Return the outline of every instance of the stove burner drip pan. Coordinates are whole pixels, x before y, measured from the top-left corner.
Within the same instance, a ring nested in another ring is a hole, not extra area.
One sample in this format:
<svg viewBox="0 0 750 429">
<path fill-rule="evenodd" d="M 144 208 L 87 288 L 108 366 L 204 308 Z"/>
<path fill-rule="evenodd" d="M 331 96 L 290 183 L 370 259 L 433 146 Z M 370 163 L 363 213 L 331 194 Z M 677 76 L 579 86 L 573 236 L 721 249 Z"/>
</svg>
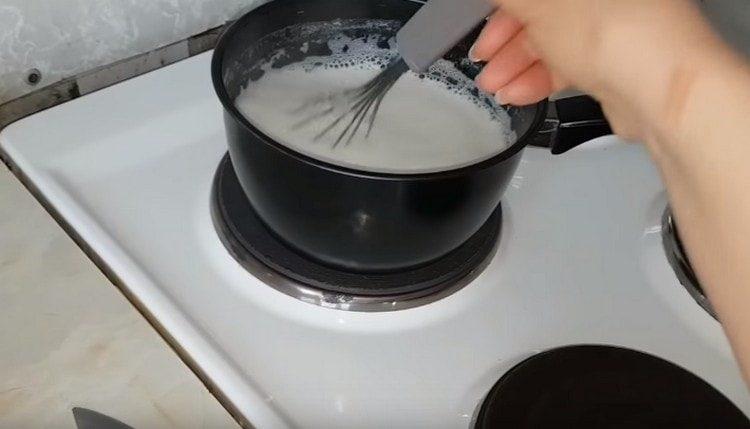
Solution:
<svg viewBox="0 0 750 429">
<path fill-rule="evenodd" d="M 429 264 L 394 273 L 358 273 L 345 271 L 330 267 L 308 258 L 289 247 L 266 227 L 251 206 L 242 189 L 228 155 L 222 159 L 214 179 L 211 198 L 211 212 L 214 225 L 222 242 L 232 256 L 248 271 L 264 282 L 284 293 L 307 302 L 327 307 L 356 311 L 392 311 L 423 305 L 449 295 L 467 284 L 481 272 L 494 252 L 500 234 L 501 210 L 499 206 L 487 222 L 464 244 L 449 254 Z"/>
<path fill-rule="evenodd" d="M 527 359 L 503 375 L 491 390 L 481 407 L 474 429 L 506 428 L 521 429 L 602 428 L 616 428 L 750 429 L 750 421 L 730 400 L 708 383 L 685 369 L 658 357 L 630 349 L 601 345 L 576 345 L 549 350 Z"/>
</svg>

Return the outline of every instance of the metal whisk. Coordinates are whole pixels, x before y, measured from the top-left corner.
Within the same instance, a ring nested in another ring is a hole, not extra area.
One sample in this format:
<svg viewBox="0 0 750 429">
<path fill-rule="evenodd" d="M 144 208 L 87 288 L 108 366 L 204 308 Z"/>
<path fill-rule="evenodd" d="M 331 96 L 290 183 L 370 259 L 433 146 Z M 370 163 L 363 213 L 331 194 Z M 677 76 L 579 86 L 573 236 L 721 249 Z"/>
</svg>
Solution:
<svg viewBox="0 0 750 429">
<path fill-rule="evenodd" d="M 295 113 L 302 112 L 322 102 L 328 102 L 330 106 L 321 112 L 304 117 L 295 127 L 299 127 L 334 113 L 336 101 L 343 100 L 346 110 L 315 136 L 313 140 L 318 140 L 330 132 L 350 116 L 349 121 L 333 144 L 334 149 L 342 142 L 348 145 L 366 120 L 367 122 L 366 137 L 370 135 L 378 112 L 384 98 L 400 77 L 410 69 L 415 72 L 422 73 L 465 36 L 497 6 L 491 0 L 430 0 L 399 31 L 396 38 L 399 49 L 399 55 L 386 68 L 370 81 L 361 87 L 307 102 Z"/>
<path fill-rule="evenodd" d="M 345 103 L 344 112 L 338 116 L 327 126 L 314 137 L 316 141 L 325 136 L 349 117 L 349 121 L 333 143 L 333 149 L 343 142 L 348 145 L 365 122 L 366 124 L 365 138 L 369 136 L 374 125 L 377 114 L 384 98 L 400 77 L 409 70 L 408 65 L 398 56 L 382 71 L 375 77 L 360 87 L 344 91 L 339 94 L 330 95 L 322 99 L 311 100 L 303 105 L 298 112 L 308 109 L 313 104 L 324 102 L 330 103 L 329 108 L 306 117 L 294 126 L 301 127 L 313 121 L 334 113 L 336 101 L 339 97 Z"/>
</svg>

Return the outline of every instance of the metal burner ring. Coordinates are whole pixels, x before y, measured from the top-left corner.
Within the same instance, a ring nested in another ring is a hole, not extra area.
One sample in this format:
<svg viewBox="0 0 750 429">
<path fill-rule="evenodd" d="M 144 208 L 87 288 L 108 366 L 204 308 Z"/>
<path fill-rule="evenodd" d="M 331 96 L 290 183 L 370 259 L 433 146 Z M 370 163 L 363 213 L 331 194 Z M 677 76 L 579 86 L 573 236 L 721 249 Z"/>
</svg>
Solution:
<svg viewBox="0 0 750 429">
<path fill-rule="evenodd" d="M 662 241 L 667 258 L 675 273 L 679 281 L 698 304 L 715 319 L 718 320 L 717 314 L 709 300 L 705 294 L 684 250 L 679 235 L 672 213 L 671 208 L 667 207 L 662 217 Z"/>
</svg>

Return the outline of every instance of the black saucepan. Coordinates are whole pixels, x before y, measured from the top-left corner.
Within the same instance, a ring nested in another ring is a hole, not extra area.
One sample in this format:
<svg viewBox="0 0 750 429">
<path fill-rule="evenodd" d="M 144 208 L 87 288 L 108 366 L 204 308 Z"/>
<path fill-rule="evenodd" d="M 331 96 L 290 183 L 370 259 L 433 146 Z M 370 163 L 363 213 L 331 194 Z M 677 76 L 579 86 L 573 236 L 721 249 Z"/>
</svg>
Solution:
<svg viewBox="0 0 750 429">
<path fill-rule="evenodd" d="M 403 270 L 434 261 L 460 246 L 482 226 L 497 207 L 527 145 L 540 143 L 552 148 L 553 153 L 560 153 L 589 139 L 611 133 L 599 106 L 589 98 L 579 97 L 551 103 L 544 101 L 535 105 L 508 110 L 518 141 L 496 157 L 464 168 L 425 174 L 387 174 L 359 171 L 323 162 L 294 151 L 264 134 L 234 107 L 234 100 L 248 80 L 261 77 L 257 64 L 285 46 L 309 42 L 306 36 L 290 31 L 279 31 L 299 24 L 325 21 L 373 19 L 407 21 L 423 3 L 407 0 L 274 0 L 244 15 L 223 34 L 214 52 L 212 71 L 215 89 L 224 107 L 229 153 L 239 180 L 252 206 L 269 229 L 293 249 L 327 265 L 355 272 L 383 272 Z M 471 78 L 480 68 L 464 60 L 475 33 L 445 56 Z M 287 49 L 301 55 L 321 55 L 327 47 L 313 43 L 305 54 L 299 49 Z M 303 59 L 277 55 L 279 62 L 292 62 Z M 387 39 L 394 34 L 382 34 Z"/>
</svg>

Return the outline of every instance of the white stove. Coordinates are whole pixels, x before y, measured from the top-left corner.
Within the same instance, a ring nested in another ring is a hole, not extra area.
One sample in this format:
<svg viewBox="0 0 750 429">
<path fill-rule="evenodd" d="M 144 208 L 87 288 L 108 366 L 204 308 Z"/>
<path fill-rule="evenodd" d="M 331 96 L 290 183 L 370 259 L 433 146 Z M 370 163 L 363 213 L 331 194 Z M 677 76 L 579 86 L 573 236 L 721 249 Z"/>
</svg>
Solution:
<svg viewBox="0 0 750 429">
<path fill-rule="evenodd" d="M 542 149 L 528 148 L 503 202 L 502 234 L 494 256 L 473 281 L 448 295 L 399 311 L 361 312 L 310 304 L 269 286 L 275 274 L 252 275 L 231 257 L 214 230 L 209 204 L 213 176 L 226 150 L 221 108 L 210 83 L 210 52 L 34 115 L 8 127 L 0 134 L 0 147 L 18 172 L 111 276 L 243 421 L 262 427 L 399 427 L 470 428 L 485 396 L 500 377 L 518 363 L 542 351 L 575 343 L 616 345 L 653 354 L 689 370 L 718 389 L 745 413 L 750 413 L 750 399 L 718 322 L 699 306 L 675 276 L 662 247 L 662 216 L 668 204 L 662 184 L 644 149 L 607 137 L 555 158 Z"/>
</svg>

